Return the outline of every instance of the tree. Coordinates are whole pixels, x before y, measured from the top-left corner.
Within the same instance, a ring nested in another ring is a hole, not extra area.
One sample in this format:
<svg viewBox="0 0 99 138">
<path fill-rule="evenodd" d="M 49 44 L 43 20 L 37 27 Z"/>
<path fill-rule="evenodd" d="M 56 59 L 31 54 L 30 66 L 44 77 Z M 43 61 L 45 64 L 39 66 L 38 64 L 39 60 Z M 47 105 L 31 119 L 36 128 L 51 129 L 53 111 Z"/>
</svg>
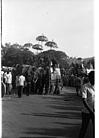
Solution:
<svg viewBox="0 0 99 138">
<path fill-rule="evenodd" d="M 13 44 L 9 47 L 18 48 L 20 49 L 22 46 L 20 44 L 16 43 Z"/>
<path fill-rule="evenodd" d="M 24 48 L 29 48 L 33 46 L 33 44 L 31 43 L 25 43 L 23 47 Z"/>
<path fill-rule="evenodd" d="M 18 64 L 33 64 L 35 56 L 34 55 L 31 51 L 23 50 L 22 52 L 22 50 L 18 48 L 10 47 L 7 51 L 5 55 L 3 56 L 2 61 L 2 65 L 8 66 L 12 66 Z"/>
<path fill-rule="evenodd" d="M 44 64 L 46 62 L 47 65 L 51 63 L 50 62 L 54 59 L 57 63 L 58 64 L 59 64 L 61 68 L 68 68 L 69 66 L 69 64 L 67 62 L 67 57 L 68 57 L 65 53 L 61 51 L 49 50 L 48 51 L 44 51 L 44 52 L 38 54 L 37 57 L 38 59 L 37 60 L 40 58 L 44 58 Z"/>
</svg>

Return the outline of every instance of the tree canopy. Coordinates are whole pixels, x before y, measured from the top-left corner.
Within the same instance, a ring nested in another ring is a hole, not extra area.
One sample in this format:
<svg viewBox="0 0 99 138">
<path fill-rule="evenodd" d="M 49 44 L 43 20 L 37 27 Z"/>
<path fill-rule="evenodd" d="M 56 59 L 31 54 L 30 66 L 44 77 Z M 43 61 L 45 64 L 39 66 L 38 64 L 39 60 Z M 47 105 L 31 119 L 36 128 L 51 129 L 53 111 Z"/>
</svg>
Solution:
<svg viewBox="0 0 99 138">
<path fill-rule="evenodd" d="M 2 65 L 7 66 L 13 66 L 17 64 L 30 64 L 31 65 L 33 63 L 35 55 L 30 51 L 26 49 L 22 49 L 13 47 L 10 47 L 10 49 L 9 47 L 3 56 L 2 59 Z"/>
<path fill-rule="evenodd" d="M 72 73 L 73 74 L 77 74 L 75 73 L 79 72 L 78 67 L 78 59 L 81 63 L 83 60 L 84 67 L 87 68 L 91 65 L 92 65 L 94 69 L 94 57 L 82 59 L 81 57 L 77 58 L 70 57 L 65 53 L 61 51 L 52 50 L 44 51 L 36 55 L 27 48 L 20 45 L 16 43 L 16 44 L 11 45 L 10 43 L 6 43 L 4 47 L 3 44 L 1 48 L 2 60 L 2 65 L 5 66 L 16 66 L 17 64 L 24 65 L 22 64 L 37 66 L 45 66 L 50 65 L 51 61 L 53 60 L 58 64 L 59 64 L 61 68 L 65 68 L 67 71 L 68 74 L 68 71 Z"/>
</svg>

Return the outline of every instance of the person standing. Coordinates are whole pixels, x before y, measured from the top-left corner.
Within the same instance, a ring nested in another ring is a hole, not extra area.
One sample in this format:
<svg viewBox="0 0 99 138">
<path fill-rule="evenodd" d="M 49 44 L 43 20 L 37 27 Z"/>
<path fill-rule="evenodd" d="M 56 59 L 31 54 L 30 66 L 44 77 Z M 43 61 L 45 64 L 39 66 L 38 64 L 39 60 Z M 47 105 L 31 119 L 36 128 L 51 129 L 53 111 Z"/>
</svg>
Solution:
<svg viewBox="0 0 99 138">
<path fill-rule="evenodd" d="M 7 75 L 6 77 L 7 73 L 5 70 L 3 76 L 3 81 L 5 85 L 5 93 L 7 96 Z"/>
<path fill-rule="evenodd" d="M 81 84 L 81 78 L 79 76 L 75 76 L 75 84 L 77 96 L 79 96 L 81 91 L 81 86 L 82 82 Z"/>
<path fill-rule="evenodd" d="M 37 84 L 38 90 L 38 94 L 42 95 L 43 94 L 44 82 L 44 69 L 41 67 L 39 67 L 38 77 Z"/>
<path fill-rule="evenodd" d="M 11 95 L 12 85 L 12 75 L 10 71 L 8 69 L 6 76 L 7 81 L 6 79 L 7 89 L 7 94 L 10 95 Z"/>
<path fill-rule="evenodd" d="M 33 73 L 32 80 L 32 85 L 31 83 L 32 87 L 33 94 L 37 94 L 37 86 L 38 76 L 37 69 L 35 69 Z"/>
<path fill-rule="evenodd" d="M 44 80 L 45 91 L 44 95 L 45 93 L 45 95 L 49 93 L 50 80 L 50 68 L 47 66 L 45 69 L 44 77 L 43 81 Z"/>
<path fill-rule="evenodd" d="M 19 85 L 19 75 L 17 75 L 16 78 L 16 92 L 18 95 Z"/>
<path fill-rule="evenodd" d="M 82 112 L 82 124 L 79 136 L 79 138 L 84 138 L 84 137 L 86 133 L 87 129 L 90 119 L 92 120 L 93 128 L 93 138 L 95 137 L 95 130 L 94 132 L 95 127 L 95 123 L 94 119 L 95 121 L 94 117 L 95 119 L 94 114 L 95 110 L 94 108 L 95 96 L 94 81 L 94 71 L 92 71 L 88 74 L 89 82 L 83 85 L 82 92 L 82 97 L 84 106 Z"/>
<path fill-rule="evenodd" d="M 27 85 L 26 94 L 28 97 L 31 92 L 31 87 L 32 77 L 29 73 L 29 75 L 27 75 L 27 80 L 26 78 Z"/>
<path fill-rule="evenodd" d="M 58 94 L 56 95 L 60 94 L 61 88 L 61 74 L 60 70 L 59 65 L 58 65 L 55 70 L 56 75 L 56 79 L 55 88 L 54 94 Z"/>
<path fill-rule="evenodd" d="M 6 92 L 6 87 L 4 81 L 4 73 L 5 72 L 1 71 L 1 97 L 3 98 Z"/>
<path fill-rule="evenodd" d="M 23 93 L 23 89 L 25 84 L 25 78 L 22 73 L 19 77 L 19 82 L 18 93 L 18 97 L 21 98 Z"/>
</svg>

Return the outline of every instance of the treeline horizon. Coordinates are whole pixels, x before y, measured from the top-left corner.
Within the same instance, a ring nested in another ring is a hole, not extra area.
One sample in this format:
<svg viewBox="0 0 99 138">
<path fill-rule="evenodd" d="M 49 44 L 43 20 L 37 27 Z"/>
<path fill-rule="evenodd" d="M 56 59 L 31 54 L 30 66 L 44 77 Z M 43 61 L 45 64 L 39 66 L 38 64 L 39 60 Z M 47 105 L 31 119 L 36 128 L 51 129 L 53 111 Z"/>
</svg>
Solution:
<svg viewBox="0 0 99 138">
<path fill-rule="evenodd" d="M 14 66 L 14 67 L 18 64 L 23 64 L 35 66 L 41 66 L 42 59 L 44 63 L 42 63 L 43 64 L 46 64 L 43 66 L 49 65 L 51 60 L 53 60 L 54 59 L 60 66 L 62 68 L 68 69 L 74 66 L 80 62 L 84 61 L 83 62 L 85 68 L 90 68 L 90 65 L 92 65 L 94 69 L 94 57 L 83 58 L 79 57 L 75 58 L 77 57 L 69 57 L 65 52 L 61 51 L 56 51 L 55 48 L 51 47 L 51 49 L 49 46 L 49 50 L 45 51 L 39 50 L 41 52 L 39 52 L 36 54 L 35 54 L 29 50 L 29 49 L 31 45 L 31 43 L 28 43 L 24 44 L 24 46 L 19 45 L 18 43 L 14 44 L 9 43 L 5 43 L 4 47 L 2 44 L 1 49 L 1 54 L 2 62 L 2 66 Z"/>
</svg>

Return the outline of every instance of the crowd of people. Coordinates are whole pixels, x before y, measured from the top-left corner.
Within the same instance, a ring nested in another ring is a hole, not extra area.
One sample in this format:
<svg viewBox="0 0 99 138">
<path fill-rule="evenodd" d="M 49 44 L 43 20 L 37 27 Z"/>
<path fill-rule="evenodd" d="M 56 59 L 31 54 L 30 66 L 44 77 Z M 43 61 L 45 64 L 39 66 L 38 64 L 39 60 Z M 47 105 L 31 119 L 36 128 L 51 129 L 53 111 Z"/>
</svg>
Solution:
<svg viewBox="0 0 99 138">
<path fill-rule="evenodd" d="M 31 94 L 35 94 L 42 95 L 50 94 L 54 95 L 54 94 L 58 95 L 60 94 L 64 84 L 63 82 L 64 80 L 64 73 L 62 73 L 60 69 L 58 64 L 54 64 L 54 65 L 42 67 L 38 67 L 32 66 L 26 70 L 25 68 L 21 68 L 21 70 L 17 68 L 13 70 L 11 70 L 7 69 L 6 71 L 2 69 L 1 74 L 2 92 L 2 98 L 4 95 L 8 95 L 10 99 L 11 97 L 9 96 L 13 95 L 17 95 L 20 99 L 24 93 L 25 94 L 28 96 Z M 79 138 L 84 138 L 87 128 L 90 119 L 91 119 L 93 123 L 93 133 L 94 131 L 94 110 L 95 112 L 94 105 L 95 98 L 94 81 L 94 71 L 91 71 L 87 74 L 83 74 L 83 76 L 81 77 L 77 75 L 71 75 L 72 78 L 75 78 L 75 88 L 77 95 L 83 96 L 82 97 L 84 105 L 82 112 L 82 124 L 79 136 Z M 74 80 L 72 79 L 70 80 L 72 80 L 71 82 Z"/>
<path fill-rule="evenodd" d="M 60 69 L 59 64 L 56 64 L 56 63 L 49 66 L 45 66 L 43 67 L 41 66 L 37 67 L 33 66 L 23 67 L 21 65 L 21 69 L 19 65 L 16 68 L 12 69 L 5 69 L 7 70 L 2 69 L 1 74 L 2 80 L 1 78 L 2 86 L 2 97 L 5 95 L 9 95 L 9 96 L 13 94 L 15 95 L 16 94 L 19 96 L 17 97 L 22 97 L 22 94 L 26 94 L 28 96 L 31 94 L 38 94 L 42 95 L 47 94 L 60 94 L 63 87 L 64 86 L 75 87 L 77 95 L 81 95 L 81 88 L 83 84 L 88 82 L 88 75 L 84 73 L 82 74 L 84 75 L 80 76 L 77 74 L 74 75 L 72 74 L 67 75 L 65 70 L 64 69 Z"/>
<path fill-rule="evenodd" d="M 55 65 L 50 67 L 48 66 L 44 67 L 39 67 L 37 68 L 33 66 L 30 72 L 28 69 L 27 72 L 26 70 L 25 72 L 23 67 L 20 72 L 16 73 L 17 71 L 18 70 L 14 70 L 14 72 L 8 69 L 7 71 L 1 71 L 2 93 L 2 98 L 5 95 L 9 95 L 9 96 L 13 94 L 17 94 L 19 98 L 23 96 L 22 95 L 23 93 L 27 95 L 28 97 L 31 94 L 41 94 L 39 95 L 46 94 L 60 94 L 62 86 L 62 82 L 60 69 L 56 63 Z"/>
</svg>

